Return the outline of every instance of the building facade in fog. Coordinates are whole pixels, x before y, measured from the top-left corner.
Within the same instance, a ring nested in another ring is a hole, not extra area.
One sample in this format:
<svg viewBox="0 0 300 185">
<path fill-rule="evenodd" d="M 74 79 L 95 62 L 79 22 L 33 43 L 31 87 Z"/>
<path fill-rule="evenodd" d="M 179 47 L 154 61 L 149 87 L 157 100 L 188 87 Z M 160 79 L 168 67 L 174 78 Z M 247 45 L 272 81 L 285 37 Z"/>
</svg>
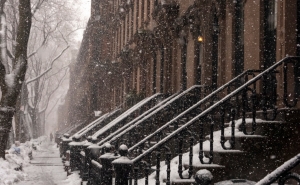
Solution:
<svg viewBox="0 0 300 185">
<path fill-rule="evenodd" d="M 300 33 L 300 15 L 299 0 L 148 0 L 92 0 L 91 16 L 85 33 L 77 60 L 71 73 L 70 97 L 68 105 L 70 108 L 69 123 L 81 122 L 93 118 L 93 112 L 99 110 L 105 112 L 109 111 L 123 104 L 129 99 L 135 97 L 141 98 L 157 93 L 167 93 L 171 94 L 183 90 L 196 84 L 205 86 L 211 91 L 233 78 L 245 70 L 250 69 L 263 70 L 288 55 L 299 55 Z"/>
</svg>

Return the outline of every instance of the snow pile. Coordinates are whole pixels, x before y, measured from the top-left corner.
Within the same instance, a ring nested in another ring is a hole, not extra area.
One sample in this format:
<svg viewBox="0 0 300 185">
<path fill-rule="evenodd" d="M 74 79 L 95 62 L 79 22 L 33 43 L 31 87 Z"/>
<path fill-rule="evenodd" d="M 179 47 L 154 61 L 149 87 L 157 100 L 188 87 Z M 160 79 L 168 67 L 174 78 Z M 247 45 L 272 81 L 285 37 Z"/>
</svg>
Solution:
<svg viewBox="0 0 300 185">
<path fill-rule="evenodd" d="M 12 145 L 10 149 L 6 151 L 5 160 L 2 158 L 0 158 L 0 185 L 10 185 L 14 183 L 14 182 L 23 181 L 26 176 L 26 172 L 25 174 L 22 170 L 24 166 L 26 166 L 30 165 L 30 159 L 28 155 L 32 152 L 31 146 L 31 142 L 28 142 L 20 144 L 20 143 L 16 141 L 14 145 Z"/>
<path fill-rule="evenodd" d="M 76 171 L 74 172 L 70 175 L 69 175 L 67 179 L 61 182 L 65 185 L 81 185 L 81 183 L 82 179 L 80 178 L 79 171 Z"/>
<path fill-rule="evenodd" d="M 20 146 L 12 145 L 12 146 L 7 152 L 6 150 L 7 154 L 5 156 L 6 160 L 12 165 L 16 167 L 21 167 L 19 166 L 25 167 L 23 166 L 28 166 L 30 163 L 29 153 L 33 152 L 32 151 L 31 144 L 31 142 L 26 141 L 28 142 L 20 144 Z"/>
<path fill-rule="evenodd" d="M 24 180 L 24 179 L 26 175 L 24 172 L 20 171 L 16 171 L 14 168 L 15 166 L 10 163 L 11 162 L 6 161 L 2 158 L 0 158 L 0 185 L 10 185 L 14 183 L 19 181 Z"/>
</svg>

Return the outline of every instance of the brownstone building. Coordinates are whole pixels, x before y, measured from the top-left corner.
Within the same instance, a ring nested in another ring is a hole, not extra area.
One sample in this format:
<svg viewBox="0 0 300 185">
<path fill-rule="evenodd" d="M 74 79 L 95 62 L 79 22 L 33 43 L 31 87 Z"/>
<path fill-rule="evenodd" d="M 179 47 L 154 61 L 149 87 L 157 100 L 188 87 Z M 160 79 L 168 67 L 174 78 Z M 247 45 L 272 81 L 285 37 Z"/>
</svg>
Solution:
<svg viewBox="0 0 300 185">
<path fill-rule="evenodd" d="M 250 69 L 265 69 L 287 55 L 299 55 L 299 36 L 299 2 L 295 0 L 255 0 L 251 1 L 243 0 L 184 0 L 107 0 L 99 1 L 93 0 L 91 4 L 92 11 L 71 78 L 70 93 L 70 123 L 84 121 L 89 116 L 91 120 L 96 109 L 106 112 L 125 102 L 129 98 L 133 96 L 142 97 L 149 96 L 157 92 L 168 93 L 174 93 L 197 84 L 204 85 L 212 90 L 225 83 L 245 70 Z M 279 76 L 278 81 L 282 80 Z"/>
<path fill-rule="evenodd" d="M 265 69 L 286 56 L 299 55 L 299 30 L 299 3 L 295 0 L 288 1 L 282 0 L 263 1 L 259 0 L 228 0 L 224 1 L 214 0 L 131 0 L 114 0 L 110 1 L 91 1 L 91 16 L 87 26 L 77 59 L 71 71 L 71 77 L 69 95 L 69 110 L 68 119 L 70 123 L 78 123 L 93 119 L 93 111 L 107 112 L 118 106 L 126 105 L 126 99 L 149 96 L 157 92 L 170 94 L 183 90 L 196 84 L 205 85 L 212 90 L 217 88 L 247 69 L 255 69 L 260 70 Z M 282 81 L 282 75 L 278 75 L 277 82 Z"/>
<path fill-rule="evenodd" d="M 72 68 L 68 104 L 68 124 L 89 123 L 95 119 L 94 111 L 109 112 L 117 107 L 124 108 L 120 112 L 125 110 L 139 100 L 157 93 L 162 96 L 171 95 L 166 102 L 159 100 L 157 105 L 146 106 L 147 111 L 136 108 L 122 115 L 91 132 L 95 144 L 93 149 L 106 148 L 109 154 L 114 150 L 116 159 L 112 164 L 117 166 L 127 164 L 134 172 L 125 169 L 114 171 L 116 184 L 122 184 L 130 178 L 137 182 L 141 174 L 140 169 L 149 170 L 156 164 L 156 178 L 149 182 L 163 182 L 181 185 L 194 183 L 196 170 L 209 168 L 214 174 L 215 182 L 232 178 L 247 178 L 258 181 L 296 154 L 299 162 L 299 104 L 300 82 L 299 57 L 285 57 L 289 56 L 300 56 L 300 0 L 91 0 L 92 12 L 76 62 Z M 98 154 L 93 157 L 93 164 L 87 165 L 97 171 L 105 155 Z M 113 175 L 106 164 L 100 168 L 106 175 L 97 175 L 105 178 Z M 159 176 L 162 160 L 166 160 L 166 172 L 164 177 Z M 70 164 L 78 162 L 77 151 L 84 158 L 81 151 L 73 148 L 74 160 Z M 170 171 L 176 175 L 170 181 Z M 122 160 L 118 161 L 118 152 L 122 156 Z M 123 160 L 128 151 L 128 160 Z M 129 147 L 123 146 L 117 151 L 121 143 Z M 170 170 L 170 164 L 177 167 Z M 148 175 L 150 171 L 145 171 L 144 176 Z"/>
</svg>

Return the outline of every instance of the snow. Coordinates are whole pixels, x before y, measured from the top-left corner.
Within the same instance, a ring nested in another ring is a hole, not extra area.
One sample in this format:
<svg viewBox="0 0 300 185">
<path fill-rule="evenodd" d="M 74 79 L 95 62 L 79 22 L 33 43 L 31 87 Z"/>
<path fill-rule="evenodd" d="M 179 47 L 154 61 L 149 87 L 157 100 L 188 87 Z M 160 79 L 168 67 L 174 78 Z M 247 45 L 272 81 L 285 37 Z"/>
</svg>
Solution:
<svg viewBox="0 0 300 185">
<path fill-rule="evenodd" d="M 210 171 L 206 170 L 208 169 L 202 169 L 204 170 L 199 170 L 195 175 L 195 177 L 198 177 L 200 179 L 207 179 L 212 180 L 213 178 L 213 176 Z"/>
<path fill-rule="evenodd" d="M 18 171 L 14 170 L 21 167 L 22 169 L 25 167 L 30 166 L 30 160 L 28 154 L 33 151 L 32 150 L 31 145 L 32 147 L 33 142 L 36 142 L 36 140 L 31 140 L 33 141 L 28 141 L 25 143 L 21 143 L 19 146 L 19 142 L 16 142 L 16 144 L 12 145 L 10 149 L 6 151 L 7 154 L 5 155 L 6 161 L 2 158 L 0 158 L 0 185 L 11 185 L 26 178 L 26 173 L 20 170 Z M 15 152 L 18 151 L 18 148 L 20 152 Z M 39 139 L 43 139 L 45 138 L 41 138 Z"/>
<path fill-rule="evenodd" d="M 81 183 L 82 179 L 80 178 L 79 171 L 75 171 L 75 172 L 72 173 L 74 174 L 69 175 L 66 180 L 62 181 L 62 184 L 65 185 L 81 185 Z"/>
<path fill-rule="evenodd" d="M 156 109 L 154 111 L 147 115 L 143 118 L 131 126 L 124 130 L 119 134 L 115 136 L 115 137 L 110 140 L 110 142 L 114 140 L 124 134 L 138 125 L 142 123 L 149 118 L 165 108 L 170 105 L 181 97 L 183 96 L 192 90 L 196 88 L 202 87 L 199 85 L 195 85 L 184 91 L 172 98 L 163 105 Z"/>
<path fill-rule="evenodd" d="M 161 95 L 161 93 L 157 93 L 153 95 L 144 99 L 126 111 L 115 119 L 109 123 L 92 135 L 93 139 L 97 139 L 97 137 L 98 137 L 105 132 L 118 123 L 133 113 L 138 109 L 153 99 Z"/>
<path fill-rule="evenodd" d="M 103 115 L 94 121 L 83 128 L 74 134 L 72 137 L 79 138 L 85 133 L 87 132 L 98 124 L 102 122 L 102 120 L 103 120 L 107 117 L 108 113 L 107 113 Z"/>
<path fill-rule="evenodd" d="M 10 74 L 6 74 L 5 77 L 5 81 L 8 87 L 12 87 L 10 88 L 14 87 L 15 83 L 14 84 L 15 74 L 11 73 Z"/>
<path fill-rule="evenodd" d="M 112 133 L 108 136 L 101 140 L 98 144 L 99 145 L 105 144 L 107 141 L 109 142 L 113 141 L 111 140 L 114 136 L 118 137 L 121 135 L 115 135 L 118 134 L 123 131 L 130 126 L 136 122 L 142 119 L 149 114 L 157 109 L 161 106 L 165 104 L 168 101 L 177 95 L 179 93 L 176 93 L 163 100 L 150 109 L 146 111 L 141 115 L 137 117 L 114 132 Z M 111 141 L 108 141 L 109 140 Z"/>
<path fill-rule="evenodd" d="M 102 112 L 103 111 L 94 111 L 95 116 L 97 117 L 101 116 Z"/>
<path fill-rule="evenodd" d="M 47 137 L 41 137 L 26 143 L 30 146 L 34 143 L 37 147 L 37 150 L 33 150 L 33 160 L 29 161 L 31 162 L 27 164 L 26 160 L 21 161 L 24 165 L 23 171 L 15 171 L 9 161 L 3 161 L 3 159 L 0 159 L 0 185 L 38 185 L 42 184 L 49 185 L 47 184 L 66 185 L 80 185 L 82 180 L 79 175 L 77 171 L 73 171 L 71 175 L 67 176 L 67 174 L 64 170 L 63 164 L 61 159 L 59 156 L 59 151 L 55 143 L 47 140 Z M 26 157 L 25 152 L 23 156 L 21 152 L 21 156 L 24 158 Z M 25 148 L 25 144 L 21 144 L 21 151 L 23 145 Z"/>
<path fill-rule="evenodd" d="M 15 165 L 11 165 L 14 164 L 9 162 L 10 161 L 6 161 L 2 158 L 0 158 L 0 185 L 10 185 L 14 183 L 19 181 L 24 180 L 24 179 L 26 175 L 24 172 L 20 171 L 18 171 L 14 170 Z"/>
<path fill-rule="evenodd" d="M 275 170 L 269 174 L 264 178 L 255 184 L 258 185 L 265 185 L 271 183 L 281 176 L 283 174 L 290 170 L 290 169 L 294 167 L 300 163 L 300 154 L 299 154 L 287 161 L 282 165 Z"/>
<path fill-rule="evenodd" d="M 122 156 L 122 157 L 119 158 L 113 161 L 112 164 L 127 164 L 131 165 L 134 163 L 127 157 Z"/>
<path fill-rule="evenodd" d="M 121 145 L 120 148 L 120 150 L 128 150 L 128 147 L 125 145 Z"/>
<path fill-rule="evenodd" d="M 199 153 L 200 149 L 199 147 L 199 143 L 197 143 L 197 144 L 193 146 L 193 157 L 192 162 L 193 166 L 195 166 L 208 169 L 211 168 L 223 168 L 225 167 L 220 165 L 214 164 L 202 164 L 199 159 Z M 221 145 L 220 140 L 221 132 L 220 130 L 213 132 L 213 151 L 216 152 L 220 152 L 224 153 L 228 152 L 241 153 L 244 151 L 236 150 L 224 150 Z M 171 160 L 171 174 L 170 174 L 172 182 L 174 181 L 179 182 L 181 178 L 179 176 L 178 171 L 179 157 L 177 156 Z M 236 125 L 235 130 L 235 136 L 240 137 L 262 137 L 264 136 L 256 135 L 246 135 L 242 132 L 237 129 L 241 125 L 242 121 L 241 119 L 235 121 Z M 167 167 L 164 161 L 160 163 L 160 176 L 159 178 L 162 183 L 167 177 Z M 183 154 L 182 159 L 182 163 L 183 167 L 189 165 L 189 152 L 187 152 Z M 224 133 L 225 137 L 231 136 L 231 122 L 224 124 L 230 126 L 225 128 Z M 210 144 L 209 140 L 206 140 L 203 144 L 203 151 L 210 151 Z M 149 182 L 155 182 L 155 178 L 156 172 L 153 172 L 149 177 Z M 258 123 L 262 123 L 269 122 L 271 121 L 260 120 L 262 119 L 256 119 L 257 124 Z M 186 179 L 188 176 L 188 169 L 183 172 L 183 175 Z M 134 163 L 141 159 L 141 155 L 131 161 Z M 246 119 L 246 124 L 252 123 L 252 119 Z M 146 179 L 140 179 L 139 184 L 143 185 L 145 180 Z M 205 161 L 209 160 L 206 158 L 204 158 L 204 162 Z M 226 145 L 227 143 L 227 148 L 229 144 L 228 142 L 224 144 Z M 155 147 L 155 145 L 149 149 L 150 150 Z M 300 154 L 298 156 L 300 159 Z M 192 182 L 194 177 L 192 177 Z M 209 134 L 208 136 L 205 137 L 209 137 Z"/>
</svg>

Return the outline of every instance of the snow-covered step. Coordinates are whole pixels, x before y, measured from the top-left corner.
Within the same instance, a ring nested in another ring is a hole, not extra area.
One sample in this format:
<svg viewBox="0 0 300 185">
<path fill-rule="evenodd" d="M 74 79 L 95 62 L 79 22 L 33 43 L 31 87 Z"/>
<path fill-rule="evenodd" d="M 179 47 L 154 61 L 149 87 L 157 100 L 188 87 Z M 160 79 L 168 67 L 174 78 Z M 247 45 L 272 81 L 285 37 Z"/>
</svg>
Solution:
<svg viewBox="0 0 300 185">
<path fill-rule="evenodd" d="M 195 179 L 193 177 L 190 179 L 173 179 L 171 184 L 174 185 L 191 185 L 195 183 Z"/>
</svg>

